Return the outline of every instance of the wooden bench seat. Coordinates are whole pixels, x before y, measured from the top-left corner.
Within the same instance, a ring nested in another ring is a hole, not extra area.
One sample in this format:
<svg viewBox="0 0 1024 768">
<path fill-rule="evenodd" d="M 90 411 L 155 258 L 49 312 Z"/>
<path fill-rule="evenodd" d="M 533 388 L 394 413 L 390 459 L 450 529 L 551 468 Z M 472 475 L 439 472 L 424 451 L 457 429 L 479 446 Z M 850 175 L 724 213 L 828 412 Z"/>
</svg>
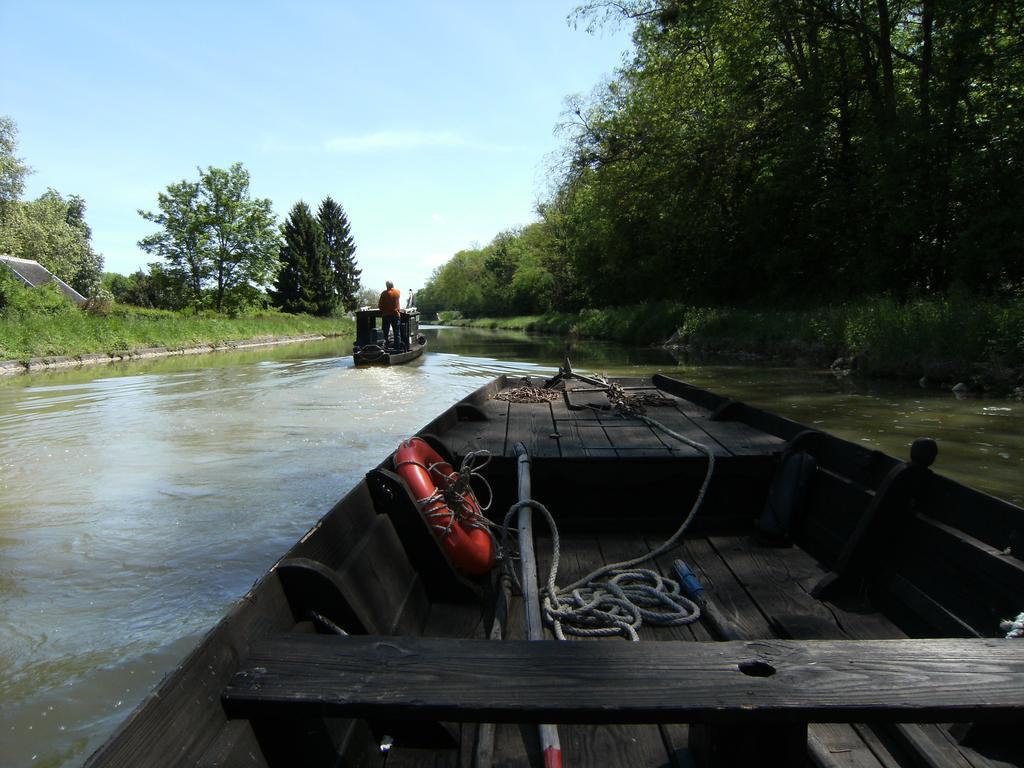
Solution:
<svg viewBox="0 0 1024 768">
<path fill-rule="evenodd" d="M 886 722 L 991 722 L 1011 720 L 1024 714 L 1024 643 L 994 639 L 969 639 L 810 641 L 765 640 L 715 643 L 574 643 L 386 637 L 288 636 L 255 644 L 248 659 L 221 695 L 227 712 L 233 717 L 294 716 L 304 713 L 483 722 L 622 723 L 681 722 L 727 723 Z"/>
</svg>

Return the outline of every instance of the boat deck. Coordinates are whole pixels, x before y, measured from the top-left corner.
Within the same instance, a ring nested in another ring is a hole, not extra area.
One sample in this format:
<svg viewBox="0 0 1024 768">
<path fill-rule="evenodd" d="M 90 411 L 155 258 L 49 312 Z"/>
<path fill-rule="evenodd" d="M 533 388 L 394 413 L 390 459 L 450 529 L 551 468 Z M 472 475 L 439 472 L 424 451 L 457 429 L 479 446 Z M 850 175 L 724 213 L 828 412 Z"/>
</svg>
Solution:
<svg viewBox="0 0 1024 768">
<path fill-rule="evenodd" d="M 689 563 L 719 609 L 743 639 L 842 640 L 905 638 L 905 634 L 882 614 L 815 599 L 809 592 L 828 570 L 799 548 L 768 548 L 756 545 L 748 536 L 691 538 L 681 548 L 656 562 L 661 574 L 671 576 L 671 561 L 678 557 Z M 808 764 L 825 768 L 892 768 L 896 766 L 956 766 L 960 768 L 997 768 L 1018 764 L 994 759 L 958 743 L 950 726 L 911 723 L 885 724 L 810 723 L 807 732 Z M 572 764 L 617 767 L 694 766 L 690 727 L 676 724 L 644 725 L 594 724 L 558 726 L 563 752 Z M 562 537 L 562 555 L 558 583 L 568 583 L 607 563 L 635 557 L 657 546 L 662 540 L 637 535 L 597 536 L 573 533 Z M 525 767 L 543 765 L 535 726 L 500 723 L 496 726 L 494 766 Z M 386 766 L 470 766 L 478 725 L 463 722 L 459 750 L 393 748 Z M 641 642 L 675 641 L 710 642 L 717 640 L 703 621 L 679 627 L 641 627 Z M 521 597 L 512 597 L 507 632 L 508 640 L 525 639 Z M 538 569 L 542 580 L 550 566 L 551 540 L 537 536 Z M 458 624 L 457 615 L 443 610 L 430 621 L 435 629 Z M 623 639 L 569 639 L 573 642 L 624 643 Z M 485 636 L 482 622 L 473 627 L 475 637 Z M 463 615 L 460 620 L 463 631 L 475 620 Z"/>
<path fill-rule="evenodd" d="M 721 617 L 676 627 L 642 626 L 638 644 L 615 638 L 527 643 L 523 599 L 512 594 L 502 640 L 487 640 L 496 610 L 494 583 L 470 581 L 454 570 L 390 458 L 371 471 L 258 584 L 89 765 L 261 765 L 472 766 L 482 733 L 494 728 L 492 766 L 543 766 L 536 722 L 557 722 L 566 765 L 610 767 L 817 766 L 821 768 L 1003 768 L 1024 763 L 1013 727 L 1023 719 L 1024 644 L 1000 639 L 999 620 L 1020 610 L 1024 573 L 1019 550 L 1022 510 L 932 474 L 919 451 L 905 462 L 664 377 L 618 383 L 671 400 L 646 411 L 659 425 L 708 447 L 717 459 L 702 507 L 680 546 L 648 566 L 671 578 L 673 559 L 689 564 Z M 521 492 L 546 507 L 556 519 L 562 543 L 557 583 L 564 586 L 602 566 L 642 556 L 659 546 L 686 515 L 709 466 L 703 454 L 639 420 L 611 414 L 606 394 L 578 380 L 555 402 L 527 403 L 495 399 L 500 390 L 538 383 L 503 378 L 481 388 L 439 416 L 418 434 L 461 460 L 474 451 L 488 450 L 494 458 L 482 471 L 493 494 L 489 516 L 498 523 Z M 755 523 L 776 500 L 776 478 L 804 454 L 817 461 L 785 537 L 793 546 L 771 547 L 754 539 Z M 552 538 L 537 513 L 533 525 L 539 582 L 545 584 L 552 559 Z M 521 441 L 532 455 L 530 491 L 517 487 L 515 445 Z M 379 749 L 383 736 L 395 738 L 390 750 Z"/>
<path fill-rule="evenodd" d="M 444 432 L 444 441 L 456 455 L 487 449 L 492 455 L 513 458 L 515 444 L 522 441 L 533 458 L 618 458 L 703 457 L 700 452 L 635 419 L 627 419 L 607 409 L 609 400 L 602 391 L 584 385 L 572 387 L 562 398 L 550 403 L 511 402 L 492 398 L 473 406 L 462 406 L 465 419 Z M 716 419 L 714 411 L 659 389 L 648 379 L 621 380 L 630 395 L 650 393 L 672 401 L 674 405 L 649 407 L 646 414 L 669 429 L 706 446 L 718 456 L 762 456 L 781 450 L 784 440 L 744 424 Z M 517 385 L 535 387 L 538 383 L 524 378 Z"/>
</svg>

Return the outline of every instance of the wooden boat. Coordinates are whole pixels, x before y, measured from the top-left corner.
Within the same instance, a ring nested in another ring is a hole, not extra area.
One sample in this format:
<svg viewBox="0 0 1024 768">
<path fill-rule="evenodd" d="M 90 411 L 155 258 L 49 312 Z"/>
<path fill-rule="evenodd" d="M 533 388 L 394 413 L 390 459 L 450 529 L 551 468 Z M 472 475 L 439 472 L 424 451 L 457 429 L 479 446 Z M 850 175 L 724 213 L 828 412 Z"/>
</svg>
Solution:
<svg viewBox="0 0 1024 768">
<path fill-rule="evenodd" d="M 702 445 L 715 457 L 709 486 L 679 545 L 648 566 L 671 578 L 676 558 L 685 561 L 705 590 L 691 593 L 703 610 L 698 620 L 673 627 L 640 626 L 638 643 L 616 638 L 565 641 L 527 642 L 533 605 L 506 593 L 507 577 L 467 578 L 450 564 L 390 457 L 374 468 L 248 592 L 197 648 L 86 762 L 88 766 L 544 765 L 538 725 L 556 726 L 566 766 L 1024 766 L 1017 732 L 1024 707 L 1024 646 L 999 625 L 1024 610 L 1023 509 L 933 473 L 934 442 L 917 441 L 908 460 L 897 459 L 667 377 L 622 382 L 615 409 L 603 383 L 560 373 L 553 402 L 520 402 L 524 380 L 498 378 L 442 413 L 421 430 L 422 438 L 458 466 L 490 451 L 490 463 L 476 469 L 494 494 L 488 515 L 497 523 L 519 499 L 518 514 L 550 510 L 558 529 L 561 585 L 609 562 L 627 560 L 659 546 L 688 517 L 708 477 L 709 457 L 680 438 Z M 553 539 L 539 519 L 532 520 L 541 585 L 553 561 Z M 645 418 L 625 415 L 624 400 L 647 407 Z"/>
<path fill-rule="evenodd" d="M 395 365 L 408 362 L 420 356 L 426 348 L 426 337 L 419 332 L 419 311 L 413 308 L 408 308 L 400 311 L 402 338 L 400 344 L 385 338 L 379 319 L 382 315 L 377 308 L 365 307 L 356 312 L 356 338 L 353 348 L 353 358 L 356 365 Z"/>
</svg>

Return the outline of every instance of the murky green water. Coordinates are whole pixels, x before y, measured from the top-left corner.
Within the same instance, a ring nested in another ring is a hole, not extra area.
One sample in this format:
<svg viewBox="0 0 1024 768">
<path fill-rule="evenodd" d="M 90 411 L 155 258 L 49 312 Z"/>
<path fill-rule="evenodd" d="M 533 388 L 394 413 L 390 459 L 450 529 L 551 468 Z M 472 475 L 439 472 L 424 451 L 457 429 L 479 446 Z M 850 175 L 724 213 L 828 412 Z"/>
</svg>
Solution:
<svg viewBox="0 0 1024 768">
<path fill-rule="evenodd" d="M 511 333 L 429 329 L 429 353 L 410 365 L 387 369 L 353 369 L 345 343 L 328 342 L 18 377 L 0 382 L 0 752 L 8 766 L 78 765 L 245 590 L 349 488 L 401 440 L 459 398 L 499 373 L 551 375 L 564 354 L 563 342 Z M 576 342 L 571 357 L 576 368 L 611 375 L 639 375 L 659 370 L 904 457 L 912 438 L 927 434 L 941 441 L 936 469 L 1024 505 L 1024 404 L 1003 400 L 955 399 L 953 395 L 835 378 L 830 373 L 715 365 L 681 365 L 665 351 Z"/>
</svg>

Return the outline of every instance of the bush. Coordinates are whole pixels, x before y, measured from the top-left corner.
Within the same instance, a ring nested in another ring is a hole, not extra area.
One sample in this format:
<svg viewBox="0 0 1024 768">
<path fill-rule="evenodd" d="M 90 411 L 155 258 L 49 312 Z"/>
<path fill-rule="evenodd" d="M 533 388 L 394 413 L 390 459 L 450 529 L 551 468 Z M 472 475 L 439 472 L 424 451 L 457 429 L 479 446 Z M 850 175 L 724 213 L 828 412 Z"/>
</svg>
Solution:
<svg viewBox="0 0 1024 768">
<path fill-rule="evenodd" d="M 28 314 L 57 315 L 72 311 L 77 307 L 61 292 L 55 281 L 36 287 L 27 287 L 6 268 L 0 268 L 0 310 L 9 317 L 17 317 Z"/>
</svg>

